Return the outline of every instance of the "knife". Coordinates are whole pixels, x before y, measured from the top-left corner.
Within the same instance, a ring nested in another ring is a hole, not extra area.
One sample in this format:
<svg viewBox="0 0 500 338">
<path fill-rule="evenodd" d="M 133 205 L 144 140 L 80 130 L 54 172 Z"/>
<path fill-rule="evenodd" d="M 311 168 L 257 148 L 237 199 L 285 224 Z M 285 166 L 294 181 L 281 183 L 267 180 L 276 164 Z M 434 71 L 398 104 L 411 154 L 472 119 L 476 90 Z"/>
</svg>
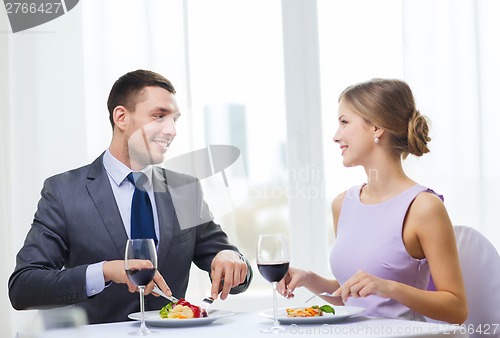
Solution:
<svg viewBox="0 0 500 338">
<path fill-rule="evenodd" d="M 177 303 L 179 300 L 175 297 L 171 296 L 167 296 L 155 283 L 153 290 L 152 291 L 169 300 L 174 303 Z"/>
</svg>

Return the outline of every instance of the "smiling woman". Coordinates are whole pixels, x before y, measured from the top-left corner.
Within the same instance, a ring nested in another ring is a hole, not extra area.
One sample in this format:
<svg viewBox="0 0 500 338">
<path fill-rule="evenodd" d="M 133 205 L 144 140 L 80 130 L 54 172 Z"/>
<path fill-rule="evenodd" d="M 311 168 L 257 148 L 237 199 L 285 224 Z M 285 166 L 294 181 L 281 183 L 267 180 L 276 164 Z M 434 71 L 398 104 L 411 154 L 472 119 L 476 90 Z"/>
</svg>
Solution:
<svg viewBox="0 0 500 338">
<path fill-rule="evenodd" d="M 377 77 L 405 79 L 411 86 L 418 100 L 417 105 L 432 121 L 429 134 L 432 138 L 431 153 L 422 158 L 408 158 L 404 164 L 409 174 L 420 181 L 427 183 L 446 196 L 446 204 L 454 224 L 471 224 L 482 232 L 500 249 L 500 235 L 496 222 L 500 215 L 495 203 L 497 192 L 500 188 L 500 158 L 493 155 L 495 145 L 500 144 L 500 136 L 491 126 L 500 124 L 500 116 L 491 112 L 496 111 L 497 100 L 493 89 L 500 74 L 500 66 L 495 60 L 500 57 L 500 44 L 497 40 L 500 23 L 496 18 L 500 13 L 500 3 L 492 1 L 480 2 L 466 1 L 460 4 L 452 1 L 432 2 L 383 1 L 376 3 L 364 0 L 334 2 L 326 0 L 318 0 L 319 31 L 322 77 L 322 94 L 325 171 L 336 175 L 326 175 L 327 196 L 331 196 L 361 180 L 365 174 L 360 170 L 343 170 L 337 148 L 331 141 L 336 125 L 336 94 L 348 85 Z M 467 154 L 469 161 L 462 161 L 463 154 Z M 333 233 L 330 229 L 330 242 L 333 242 Z"/>
<path fill-rule="evenodd" d="M 409 154 L 420 156 L 428 151 L 427 144 L 429 140 L 427 122 L 417 110 L 411 89 L 404 81 L 389 79 L 374 79 L 346 87 L 339 97 L 339 126 L 333 140 L 340 145 L 345 167 L 361 166 L 366 174 L 365 183 L 354 186 L 339 194 L 332 202 L 333 225 L 336 239 L 330 255 L 331 270 L 335 278 L 324 277 L 310 270 L 290 268 L 286 277 L 280 284 L 281 294 L 293 299 L 295 288 L 304 287 L 316 294 L 326 292 L 342 297 L 342 305 L 363 307 L 367 316 L 425 321 L 425 316 L 451 323 L 463 323 L 467 317 L 467 305 L 464 286 L 451 222 L 441 199 L 430 189 L 417 183 L 404 172 L 402 162 Z M 427 291 L 431 272 L 434 280 L 439 278 L 438 286 L 434 292 Z M 377 172 L 375 176 L 369 174 L 373 170 Z"/>
</svg>

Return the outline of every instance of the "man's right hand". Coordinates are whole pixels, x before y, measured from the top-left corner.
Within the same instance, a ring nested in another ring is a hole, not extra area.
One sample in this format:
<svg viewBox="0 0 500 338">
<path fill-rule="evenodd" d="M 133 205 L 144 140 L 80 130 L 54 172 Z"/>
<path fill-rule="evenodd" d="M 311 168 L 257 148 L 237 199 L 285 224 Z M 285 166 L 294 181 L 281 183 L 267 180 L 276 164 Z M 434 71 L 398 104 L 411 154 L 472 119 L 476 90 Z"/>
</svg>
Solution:
<svg viewBox="0 0 500 338">
<path fill-rule="evenodd" d="M 103 274 L 105 282 L 113 282 L 123 284 L 127 284 L 129 292 L 133 293 L 138 291 L 138 287 L 130 281 L 125 271 L 125 265 L 123 260 L 116 260 L 114 261 L 108 261 L 104 262 L 103 267 Z M 155 284 L 167 295 L 170 296 L 172 295 L 171 291 L 169 287 L 166 283 L 162 275 L 157 271 L 154 278 L 152 282 L 147 285 L 145 289 L 145 295 L 150 294 Z M 151 262 L 146 260 L 138 260 L 135 262 L 138 266 L 133 266 L 138 269 L 143 268 L 151 268 Z M 152 294 L 158 297 L 158 295 L 154 293 Z"/>
</svg>

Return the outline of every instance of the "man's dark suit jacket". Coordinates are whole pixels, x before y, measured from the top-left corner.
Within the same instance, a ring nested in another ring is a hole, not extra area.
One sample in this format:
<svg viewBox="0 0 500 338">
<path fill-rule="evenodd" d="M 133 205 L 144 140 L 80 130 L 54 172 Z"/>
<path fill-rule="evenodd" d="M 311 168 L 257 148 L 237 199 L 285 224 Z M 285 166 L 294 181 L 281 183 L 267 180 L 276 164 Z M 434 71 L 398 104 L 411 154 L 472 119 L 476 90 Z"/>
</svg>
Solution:
<svg viewBox="0 0 500 338">
<path fill-rule="evenodd" d="M 74 304 L 83 307 L 87 312 L 89 323 L 111 322 L 128 320 L 128 314 L 139 311 L 139 297 L 137 293 L 130 293 L 125 284 L 112 283 L 97 295 L 88 297 L 86 290 L 86 270 L 88 265 L 99 262 L 124 259 L 127 236 L 103 162 L 102 154 L 92 164 L 48 178 L 45 182 L 32 226 L 18 255 L 15 269 L 9 280 L 9 296 L 14 309 L 41 308 Z M 213 258 L 218 252 L 225 249 L 238 250 L 230 244 L 226 235 L 216 223 L 209 221 L 197 226 L 180 229 L 170 191 L 174 187 L 186 185 L 195 189 L 186 205 L 193 205 L 192 196 L 197 199 L 198 209 L 194 213 L 207 208 L 202 195 L 201 187 L 196 178 L 155 167 L 153 175 L 160 231 L 158 254 L 158 269 L 177 298 L 184 297 L 187 288 L 191 263 L 208 272 Z M 165 299 L 148 295 L 145 301 L 145 310 L 158 310 L 167 303 Z M 247 261 L 249 272 L 246 282 L 230 291 L 234 294 L 246 290 L 252 277 L 251 268 Z M 183 201 L 176 201 L 177 206 Z"/>
</svg>

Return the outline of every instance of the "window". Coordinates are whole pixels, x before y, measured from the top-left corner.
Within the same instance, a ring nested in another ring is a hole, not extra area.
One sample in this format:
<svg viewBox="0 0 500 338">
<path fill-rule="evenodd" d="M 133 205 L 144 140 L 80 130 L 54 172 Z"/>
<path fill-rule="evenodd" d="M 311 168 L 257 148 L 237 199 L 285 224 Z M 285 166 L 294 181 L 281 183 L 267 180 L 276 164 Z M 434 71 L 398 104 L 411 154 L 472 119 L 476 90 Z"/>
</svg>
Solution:
<svg viewBox="0 0 500 338">
<path fill-rule="evenodd" d="M 240 150 L 246 173 L 247 192 L 243 203 L 236 203 L 230 212 L 220 213 L 214 210 L 215 200 L 207 200 L 218 221 L 234 243 L 246 255 L 255 268 L 255 251 L 258 235 L 267 232 L 288 232 L 288 217 L 286 159 L 286 127 L 284 97 L 283 55 L 280 2 L 263 0 L 247 2 L 236 2 L 228 0 L 187 2 L 187 20 L 188 48 L 192 127 L 194 150 L 215 144 L 227 144 L 237 146 Z M 255 270 L 252 290 L 263 288 L 270 292 L 270 286 Z M 208 291 L 205 273 L 200 273 L 204 276 L 199 279 L 200 289 Z M 197 288 L 192 279 L 189 290 L 194 293 Z M 204 185 L 205 195 L 210 194 L 210 186 Z M 232 195 L 233 202 L 240 199 Z"/>
<path fill-rule="evenodd" d="M 369 0 L 343 1 L 318 0 L 319 37 L 320 45 L 322 107 L 324 150 L 327 194 L 331 199 L 341 192 L 354 185 L 363 183 L 366 178 L 362 167 L 350 168 L 345 168 L 342 163 L 342 158 L 337 144 L 332 141 L 338 126 L 337 117 L 337 107 L 339 95 L 347 86 L 376 77 L 402 78 L 403 74 L 402 41 L 402 15 L 401 2 L 388 0 L 374 2 Z M 330 233 L 329 240 L 333 241 L 333 228 L 329 227 Z"/>
</svg>

